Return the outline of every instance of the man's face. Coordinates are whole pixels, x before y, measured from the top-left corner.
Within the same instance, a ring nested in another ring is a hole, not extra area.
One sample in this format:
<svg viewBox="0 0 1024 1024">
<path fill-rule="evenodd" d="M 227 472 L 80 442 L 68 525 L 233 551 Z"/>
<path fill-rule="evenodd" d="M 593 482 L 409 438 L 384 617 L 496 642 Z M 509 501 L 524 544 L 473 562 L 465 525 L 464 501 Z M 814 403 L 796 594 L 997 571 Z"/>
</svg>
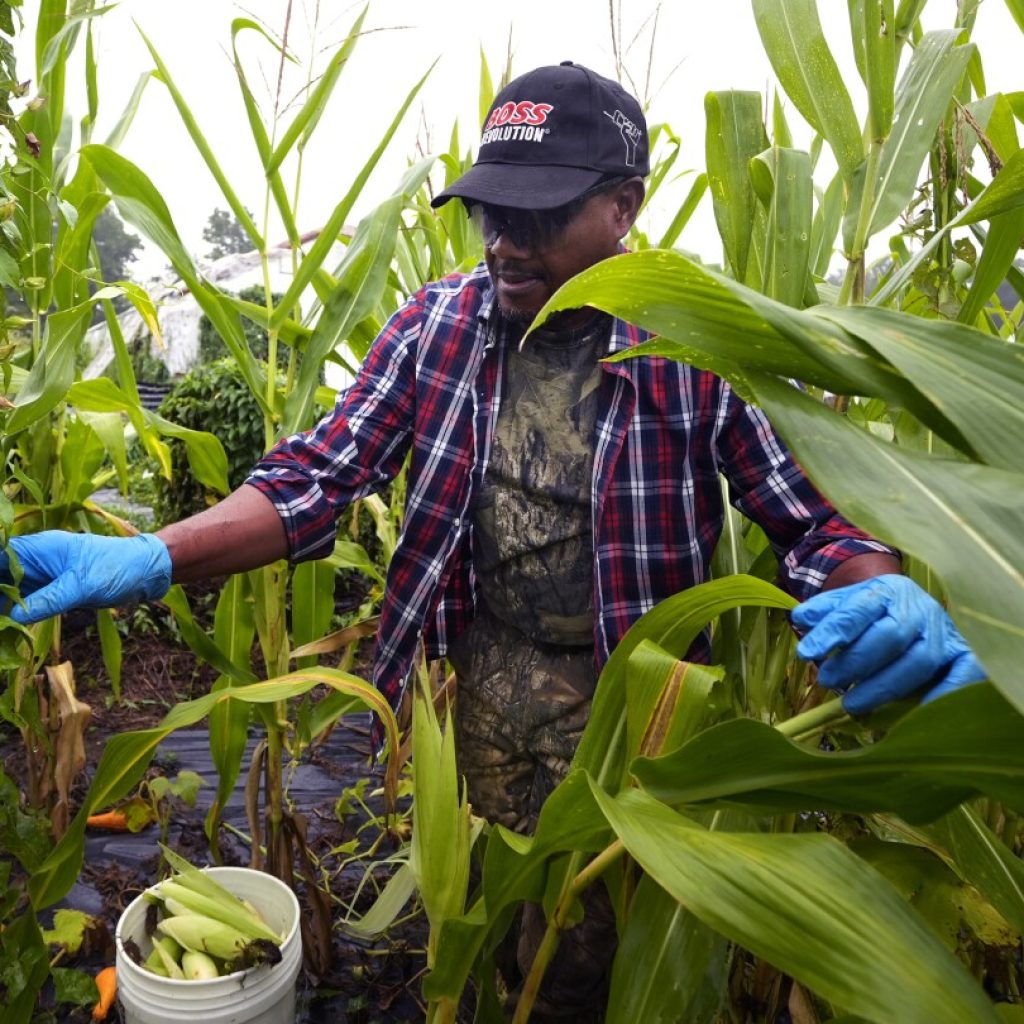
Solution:
<svg viewBox="0 0 1024 1024">
<path fill-rule="evenodd" d="M 513 227 L 504 226 L 501 208 L 484 207 L 482 221 L 485 245 L 485 260 L 495 288 L 499 309 L 509 319 L 529 321 L 560 286 L 584 269 L 616 253 L 618 244 L 633 222 L 643 196 L 641 179 L 631 179 L 611 189 L 589 196 L 571 210 L 572 215 L 568 221 L 556 211 L 508 211 Z"/>
</svg>

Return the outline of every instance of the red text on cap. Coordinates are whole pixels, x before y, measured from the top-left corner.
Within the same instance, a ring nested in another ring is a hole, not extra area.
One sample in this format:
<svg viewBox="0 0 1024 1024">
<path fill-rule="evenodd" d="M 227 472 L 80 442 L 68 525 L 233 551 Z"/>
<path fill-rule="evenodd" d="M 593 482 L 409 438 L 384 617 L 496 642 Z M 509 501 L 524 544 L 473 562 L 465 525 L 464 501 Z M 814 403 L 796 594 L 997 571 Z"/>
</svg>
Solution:
<svg viewBox="0 0 1024 1024">
<path fill-rule="evenodd" d="M 546 121 L 548 113 L 554 109 L 553 105 L 548 103 L 539 103 L 524 100 L 517 103 L 507 102 L 492 111 L 484 127 L 484 131 L 507 124 L 525 124 L 537 126 L 542 124 Z"/>
</svg>

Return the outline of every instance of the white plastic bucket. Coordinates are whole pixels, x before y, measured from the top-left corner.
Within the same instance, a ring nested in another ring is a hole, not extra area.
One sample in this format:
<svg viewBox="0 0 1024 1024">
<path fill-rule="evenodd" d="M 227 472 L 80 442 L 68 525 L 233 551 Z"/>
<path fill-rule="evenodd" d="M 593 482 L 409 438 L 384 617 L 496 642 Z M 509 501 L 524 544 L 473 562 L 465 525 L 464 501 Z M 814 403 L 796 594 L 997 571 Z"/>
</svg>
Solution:
<svg viewBox="0 0 1024 1024">
<path fill-rule="evenodd" d="M 282 961 L 273 966 L 262 965 L 215 979 L 196 981 L 167 979 L 154 974 L 133 962 L 124 952 L 124 941 L 134 939 L 144 959 L 152 951 L 152 942 L 145 936 L 144 920 L 148 904 L 141 895 L 126 908 L 118 922 L 115 936 L 118 997 L 124 1024 L 177 1024 L 192 1020 L 206 1024 L 294 1024 L 296 980 L 301 967 L 302 955 L 298 902 L 292 890 L 277 878 L 248 868 L 214 867 L 205 870 L 227 889 L 250 902 L 259 910 L 270 927 L 286 936 L 281 946 Z"/>
</svg>

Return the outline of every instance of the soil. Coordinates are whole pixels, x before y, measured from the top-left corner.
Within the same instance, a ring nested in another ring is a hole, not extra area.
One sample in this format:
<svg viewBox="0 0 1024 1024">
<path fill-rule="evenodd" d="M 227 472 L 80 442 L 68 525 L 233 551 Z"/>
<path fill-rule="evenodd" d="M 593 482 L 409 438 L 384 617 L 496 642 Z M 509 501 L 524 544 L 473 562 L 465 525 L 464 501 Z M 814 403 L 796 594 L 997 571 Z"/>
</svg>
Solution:
<svg viewBox="0 0 1024 1024">
<path fill-rule="evenodd" d="M 383 808 L 377 795 L 383 775 L 370 761 L 369 715 L 347 715 L 321 744 L 306 750 L 287 770 L 289 806 L 306 829 L 308 851 L 319 875 L 329 885 L 333 922 L 330 963 L 314 974 L 307 963 L 299 981 L 299 1024 L 421 1021 L 426 1014 L 418 990 L 425 964 L 426 924 L 417 912 L 382 939 L 368 944 L 345 934 L 339 922 L 351 909 L 363 913 L 390 873 L 380 861 L 396 851 L 396 843 L 381 829 Z M 199 662 L 172 632 L 158 605 L 123 609 L 123 670 L 121 700 L 114 700 L 90 612 L 65 617 L 61 653 L 74 667 L 78 697 L 93 708 L 86 740 L 88 766 L 74 787 L 74 814 L 107 741 L 122 732 L 155 726 L 175 703 L 205 694 L 217 673 Z M 93 971 L 112 962 L 113 948 L 111 938 L 121 911 L 140 891 L 157 880 L 162 863 L 158 849 L 160 826 L 154 823 L 136 834 L 88 832 L 84 867 L 75 886 L 62 905 L 83 910 L 103 921 L 84 956 L 61 964 Z M 184 769 L 195 771 L 206 780 L 193 807 L 171 800 L 166 828 L 166 842 L 196 864 L 210 863 L 210 850 L 202 825 L 217 785 L 206 730 L 198 727 L 172 733 L 156 752 L 148 774 L 174 777 Z M 222 863 L 250 863 L 249 827 L 244 792 L 249 756 L 261 737 L 253 728 L 239 783 L 226 808 L 220 836 Z M 5 727 L 0 732 L 3 768 L 16 780 L 24 782 L 25 764 L 19 736 Z M 189 596 L 198 620 L 211 618 L 216 587 L 194 588 Z M 339 798 L 363 779 L 370 779 L 361 792 L 370 814 L 351 799 L 339 810 Z M 90 1019 L 87 1009 L 65 1012 L 63 1006 L 56 1019 L 73 1023 Z M 364 853 L 375 838 L 380 842 L 373 858 L 354 858 L 349 851 L 353 843 Z M 305 917 L 310 913 L 308 896 L 301 881 L 295 885 Z M 43 926 L 49 926 L 49 910 L 41 915 Z M 116 1010 L 107 1019 L 120 1024 Z"/>
</svg>

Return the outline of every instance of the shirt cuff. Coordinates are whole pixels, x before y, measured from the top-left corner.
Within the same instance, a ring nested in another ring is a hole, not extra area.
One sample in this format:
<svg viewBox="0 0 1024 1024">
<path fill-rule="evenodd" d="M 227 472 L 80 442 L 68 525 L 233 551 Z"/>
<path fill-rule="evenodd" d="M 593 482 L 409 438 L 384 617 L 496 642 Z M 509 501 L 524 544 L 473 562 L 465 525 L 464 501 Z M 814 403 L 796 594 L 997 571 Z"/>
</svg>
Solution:
<svg viewBox="0 0 1024 1024">
<path fill-rule="evenodd" d="M 244 482 L 261 491 L 272 503 L 280 516 L 286 532 L 290 562 L 298 562 L 327 557 L 333 552 L 336 536 L 336 522 L 333 509 L 316 480 L 298 464 L 263 461 L 257 465 Z"/>
</svg>

